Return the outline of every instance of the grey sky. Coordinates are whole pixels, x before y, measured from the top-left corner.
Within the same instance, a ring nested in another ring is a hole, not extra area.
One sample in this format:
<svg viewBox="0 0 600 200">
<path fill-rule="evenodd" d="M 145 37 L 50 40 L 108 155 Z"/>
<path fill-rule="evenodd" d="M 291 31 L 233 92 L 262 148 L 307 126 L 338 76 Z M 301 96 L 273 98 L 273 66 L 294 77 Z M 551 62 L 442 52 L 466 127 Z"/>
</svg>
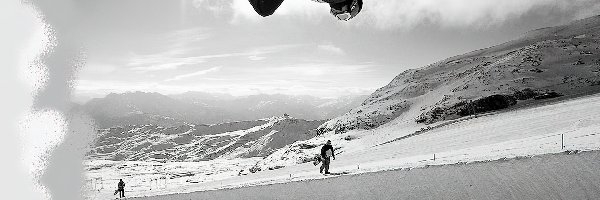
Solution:
<svg viewBox="0 0 600 200">
<path fill-rule="evenodd" d="M 351 94 L 367 94 L 386 84 L 397 74 L 407 69 L 420 67 L 451 56 L 501 43 L 519 36 L 528 30 L 561 24 L 572 20 L 589 16 L 600 11 L 600 3 L 593 0 L 505 0 L 501 1 L 481 0 L 366 0 L 363 12 L 356 18 L 348 22 L 339 22 L 329 15 L 327 5 L 304 0 L 287 0 L 272 17 L 264 18 L 256 15 L 246 0 L 183 0 L 173 1 L 151 0 L 106 0 L 100 1 L 84 0 L 73 5 L 77 18 L 81 21 L 88 64 L 79 72 L 75 94 L 79 100 L 108 93 L 139 90 L 166 93 L 178 93 L 188 91 L 224 92 L 239 95 L 262 93 L 307 94 L 330 97 Z"/>
</svg>

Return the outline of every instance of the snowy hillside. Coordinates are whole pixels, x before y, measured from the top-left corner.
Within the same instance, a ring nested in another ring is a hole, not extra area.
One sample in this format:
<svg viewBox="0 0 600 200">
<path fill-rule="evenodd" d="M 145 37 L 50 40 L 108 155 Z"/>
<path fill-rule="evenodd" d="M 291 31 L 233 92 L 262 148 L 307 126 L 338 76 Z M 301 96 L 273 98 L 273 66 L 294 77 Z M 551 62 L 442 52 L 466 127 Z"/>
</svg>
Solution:
<svg viewBox="0 0 600 200">
<path fill-rule="evenodd" d="M 600 94 L 557 103 L 510 112 L 501 112 L 480 115 L 474 118 L 465 118 L 447 123 L 435 124 L 436 128 L 424 131 L 413 131 L 414 127 L 401 128 L 389 126 L 371 130 L 355 130 L 342 134 L 329 133 L 306 141 L 299 141 L 280 150 L 265 159 L 256 158 L 236 159 L 217 159 L 212 161 L 163 163 L 130 161 L 119 162 L 109 161 L 86 161 L 88 182 L 88 188 L 95 189 L 88 192 L 88 199 L 104 199 L 110 197 L 119 178 L 123 178 L 128 184 L 128 195 L 138 197 L 171 194 L 179 194 L 191 192 L 319 179 L 331 177 L 319 174 L 317 166 L 297 160 L 304 155 L 311 155 L 317 153 L 324 142 L 329 139 L 333 141 L 337 156 L 332 162 L 331 171 L 335 173 L 348 174 L 356 174 L 396 169 L 404 171 L 411 171 L 415 168 L 426 168 L 433 165 L 461 164 L 494 160 L 507 160 L 544 154 L 565 153 L 571 154 L 580 151 L 600 150 Z M 246 169 L 261 168 L 261 172 L 249 173 Z"/>
<path fill-rule="evenodd" d="M 600 15 L 561 26 L 533 31 L 518 39 L 493 47 L 476 51 L 444 60 L 419 69 L 405 71 L 397 76 L 387 85 L 377 90 L 360 106 L 341 116 L 327 122 L 319 128 L 321 133 L 335 131 L 339 133 L 356 129 L 371 129 L 402 118 L 403 123 L 413 124 L 417 123 L 428 124 L 461 117 L 525 104 L 532 105 L 543 103 L 543 99 L 559 97 L 566 99 L 586 94 L 591 94 L 600 92 Z"/>
<path fill-rule="evenodd" d="M 571 99 L 600 92 L 600 33 L 600 16 L 577 21 L 563 26 L 532 31 L 521 38 L 504 44 L 444 60 L 420 69 L 406 71 L 399 75 L 387 85 L 374 92 L 362 105 L 339 117 L 333 119 L 320 126 L 318 132 L 324 136 L 305 141 L 301 141 L 275 152 L 257 166 L 261 169 L 286 166 L 308 162 L 314 157 L 327 138 L 336 139 L 337 154 L 348 154 L 354 151 L 378 151 L 379 145 L 392 141 L 409 141 L 422 138 L 421 134 L 437 131 L 448 124 L 473 118 L 498 110 L 512 111 Z M 498 134 L 495 130 L 485 131 L 481 130 L 483 135 L 474 135 L 464 139 L 470 142 Z M 438 142 L 452 144 L 453 138 L 438 138 Z M 420 141 L 413 141 L 411 145 L 428 146 Z M 513 133 L 515 137 L 524 137 L 525 133 Z M 600 113 L 599 109 L 589 114 Z"/>
<path fill-rule="evenodd" d="M 235 122 L 212 125 L 184 125 L 167 128 L 155 125 L 133 125 L 99 130 L 99 136 L 96 140 L 94 149 L 87 155 L 91 159 L 100 160 L 129 161 L 156 161 L 160 162 L 171 161 L 197 161 L 210 160 L 218 158 L 246 158 L 267 156 L 275 150 L 283 147 L 296 141 L 309 139 L 317 135 L 315 129 L 324 121 L 309 121 L 283 116 L 260 120 Z"/>
<path fill-rule="evenodd" d="M 581 151 L 600 150 L 600 95 L 594 95 L 568 100 L 553 104 L 508 112 L 494 112 L 456 120 L 432 124 L 429 128 L 422 129 L 409 126 L 386 126 L 371 130 L 355 130 L 340 134 L 328 133 L 306 141 L 298 141 L 262 160 L 255 167 L 263 170 L 281 168 L 288 171 L 280 173 L 293 173 L 299 176 L 314 177 L 319 169 L 308 162 L 317 153 L 327 140 L 331 140 L 337 155 L 337 160 L 332 161 L 334 172 L 362 173 L 393 169 L 421 167 L 428 165 L 441 165 L 465 162 L 484 161 L 571 151 Z"/>
</svg>

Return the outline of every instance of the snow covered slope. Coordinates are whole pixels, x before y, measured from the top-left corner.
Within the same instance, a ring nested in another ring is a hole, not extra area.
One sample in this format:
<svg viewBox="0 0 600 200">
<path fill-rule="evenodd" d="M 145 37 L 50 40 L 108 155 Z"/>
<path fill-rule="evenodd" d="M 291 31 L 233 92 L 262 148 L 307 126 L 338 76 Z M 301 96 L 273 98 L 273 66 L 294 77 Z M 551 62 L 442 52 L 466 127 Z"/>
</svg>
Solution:
<svg viewBox="0 0 600 200">
<path fill-rule="evenodd" d="M 342 132 L 357 129 L 372 129 L 401 118 L 406 123 L 412 124 L 417 123 L 429 124 L 523 104 L 536 104 L 544 101 L 539 100 L 561 96 L 568 98 L 584 94 L 591 94 L 600 92 L 600 16 L 581 20 L 562 26 L 537 30 L 526 34 L 521 38 L 489 48 L 446 59 L 419 69 L 405 71 L 397 76 L 387 85 L 377 90 L 360 106 L 341 116 L 327 122 L 318 129 L 322 133 L 331 131 Z"/>
<path fill-rule="evenodd" d="M 501 119 L 497 124 L 517 129 L 521 126 L 524 133 L 509 131 L 500 132 L 490 128 L 499 126 L 490 122 L 485 129 L 473 118 L 493 111 L 507 109 L 519 114 L 520 109 L 538 106 L 561 100 L 567 100 L 600 92 L 600 16 L 577 21 L 567 25 L 533 31 L 521 38 L 493 47 L 450 58 L 417 70 L 410 70 L 400 74 L 386 86 L 377 90 L 362 105 L 339 117 L 333 119 L 320 126 L 318 132 L 324 136 L 305 141 L 299 142 L 275 152 L 268 158 L 258 164 L 258 169 L 271 168 L 309 162 L 326 139 L 334 139 L 338 154 L 349 155 L 353 158 L 364 156 L 350 152 L 377 152 L 369 156 L 376 160 L 380 156 L 386 157 L 390 154 L 419 155 L 419 151 L 409 152 L 401 150 L 412 145 L 424 151 L 432 147 L 436 151 L 445 151 L 458 147 L 464 148 L 501 142 L 488 139 L 500 136 L 504 138 L 522 139 L 530 133 L 543 135 L 557 130 L 544 130 L 550 132 L 537 132 L 539 126 L 552 126 L 544 123 L 561 123 L 567 120 L 556 116 L 552 116 L 531 126 L 519 123 L 530 119 L 525 117 L 518 121 L 510 119 Z M 482 128 L 472 135 L 468 135 L 463 138 L 453 132 L 441 131 L 448 137 L 428 136 L 424 133 L 438 132 L 458 120 L 469 124 L 466 129 Z M 384 143 L 392 141 L 399 143 L 410 142 L 383 152 Z M 587 114 L 598 115 L 600 109 L 596 109 Z M 541 118 L 535 115 L 527 115 L 531 118 Z M 436 146 L 429 146 L 430 139 Z M 535 129 L 530 132 L 525 127 Z"/>
<path fill-rule="evenodd" d="M 95 178 L 104 178 L 100 186 L 88 182 L 89 186 L 106 188 L 95 191 L 89 191 L 89 199 L 105 199 L 110 198 L 118 179 L 122 177 L 128 184 L 128 194 L 139 197 L 169 194 L 180 194 L 190 192 L 290 182 L 315 179 L 321 179 L 330 177 L 319 174 L 318 167 L 310 163 L 298 164 L 296 158 L 300 155 L 310 155 L 318 152 L 325 140 L 330 139 L 337 150 L 336 160 L 332 160 L 331 173 L 354 174 L 399 169 L 407 174 L 412 174 L 415 167 L 424 170 L 430 166 L 519 158 L 542 154 L 573 153 L 580 151 L 600 151 L 600 94 L 538 107 L 534 107 L 512 112 L 502 112 L 482 115 L 475 118 L 457 120 L 411 136 L 411 132 L 390 127 L 372 130 L 352 131 L 342 134 L 329 133 L 306 141 L 299 141 L 277 152 L 263 160 L 251 158 L 229 160 L 223 159 L 198 162 L 176 162 L 164 163 L 129 161 L 122 162 L 102 161 L 92 161 L 86 164 L 88 168 L 87 176 L 91 181 Z M 239 170 L 258 167 L 264 169 L 254 174 Z M 560 147 L 562 136 L 564 136 L 564 147 Z M 586 173 L 582 172 L 577 175 L 584 177 Z M 259 165 L 254 164 L 259 160 Z"/>
<path fill-rule="evenodd" d="M 410 127 L 386 126 L 371 130 L 355 130 L 340 134 L 328 133 L 306 141 L 298 141 L 262 160 L 255 167 L 264 170 L 282 168 L 272 173 L 293 174 L 299 179 L 319 177 L 318 168 L 308 162 L 313 155 L 318 153 L 326 140 L 331 140 L 337 155 L 331 166 L 332 172 L 362 173 L 393 169 L 423 167 L 430 165 L 441 165 L 465 162 L 483 161 L 555 153 L 566 151 L 581 151 L 600 150 L 600 95 L 594 95 L 537 107 L 532 107 L 516 111 L 487 113 L 470 118 L 463 118 L 449 122 L 435 124 L 432 128 L 425 130 L 416 130 Z"/>
<path fill-rule="evenodd" d="M 287 116 L 282 116 L 262 120 L 235 122 L 213 125 L 183 125 L 176 127 L 166 128 L 154 125 L 134 125 L 100 130 L 94 149 L 87 155 L 91 159 L 101 160 L 128 161 L 194 161 L 209 160 L 217 158 L 243 158 L 267 156 L 275 150 L 297 141 L 309 139 L 316 136 L 315 128 L 324 122 L 322 121 L 309 121 L 297 119 Z"/>
<path fill-rule="evenodd" d="M 200 199 L 223 200 L 237 199 L 241 197 L 246 200 L 291 199 L 329 200 L 333 199 L 356 200 L 374 199 L 381 200 L 414 199 L 503 199 L 507 200 L 534 199 L 560 199 L 579 200 L 600 199 L 600 164 L 600 152 L 584 152 L 576 154 L 553 154 L 528 158 L 522 158 L 464 164 L 437 166 L 407 170 L 397 170 L 351 176 L 343 176 L 331 179 L 302 181 L 280 184 L 265 185 L 260 187 L 249 187 L 158 196 L 142 198 L 138 198 L 134 200 L 181 200 Z"/>
</svg>

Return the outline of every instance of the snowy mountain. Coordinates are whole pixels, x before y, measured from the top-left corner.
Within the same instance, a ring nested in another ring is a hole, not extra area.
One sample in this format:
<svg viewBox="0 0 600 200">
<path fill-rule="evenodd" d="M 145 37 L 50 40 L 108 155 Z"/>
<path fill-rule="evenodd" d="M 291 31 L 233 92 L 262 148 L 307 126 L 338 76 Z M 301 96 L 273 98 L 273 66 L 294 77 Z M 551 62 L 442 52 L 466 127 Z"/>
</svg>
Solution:
<svg viewBox="0 0 600 200">
<path fill-rule="evenodd" d="M 99 130 L 99 136 L 96 140 L 93 150 L 87 156 L 95 160 L 134 161 L 196 161 L 211 160 L 217 158 L 239 158 L 264 157 L 276 150 L 299 140 L 307 140 L 317 135 L 315 129 L 324 121 L 308 121 L 285 116 L 253 121 L 245 121 L 225 123 L 213 125 L 183 125 L 167 128 L 155 125 L 131 125 Z"/>
<path fill-rule="evenodd" d="M 120 126 L 152 124 L 167 127 L 191 124 L 213 124 L 238 121 L 254 120 L 274 116 L 280 116 L 284 114 L 289 114 L 298 118 L 310 120 L 317 120 L 330 119 L 348 111 L 361 103 L 368 96 L 347 96 L 335 99 L 331 99 L 308 96 L 268 95 L 258 95 L 235 97 L 230 95 L 198 92 L 189 92 L 181 94 L 168 96 L 157 93 L 132 92 L 119 94 L 112 93 L 103 98 L 93 99 L 82 106 L 92 117 L 100 128 L 108 128 Z"/>
<path fill-rule="evenodd" d="M 600 150 L 600 34 L 600 16 L 577 21 L 563 26 L 532 31 L 520 38 L 500 45 L 454 57 L 417 69 L 401 73 L 387 85 L 377 90 L 365 101 L 348 112 L 320 125 L 322 121 L 307 121 L 284 117 L 209 125 L 187 125 L 171 128 L 164 128 L 151 125 L 104 129 L 99 132 L 100 136 L 87 164 L 88 175 L 95 178 L 123 176 L 129 178 L 132 186 L 137 187 L 132 196 L 150 196 L 172 194 L 175 199 L 182 193 L 321 179 L 338 176 L 322 176 L 311 162 L 327 140 L 331 140 L 337 157 L 331 164 L 332 174 L 355 174 L 396 170 L 420 179 L 424 171 L 434 168 L 445 173 L 453 166 L 474 166 L 464 164 L 488 162 L 503 169 L 513 170 L 510 160 L 527 162 L 530 157 L 546 155 L 535 159 L 543 163 L 557 154 L 567 155 Z M 173 97 L 179 100 L 209 108 L 214 98 L 208 94 Z M 242 101 L 248 109 L 260 113 L 261 107 L 279 104 L 272 100 L 255 100 L 262 98 L 252 97 Z M 351 106 L 347 99 L 316 104 L 318 108 Z M 582 167 L 576 177 L 586 177 L 587 171 Z M 194 161 L 190 162 L 140 162 L 134 160 L 149 161 Z M 504 184 L 506 176 L 498 176 L 497 180 Z M 164 181 L 164 187 L 157 187 L 157 180 Z M 222 97 L 232 102 L 237 97 Z M 113 190 L 106 190 L 102 194 L 111 195 Z M 118 179 L 113 179 L 108 185 L 114 185 Z M 549 171 L 558 171 L 550 166 Z"/>
<path fill-rule="evenodd" d="M 183 125 L 187 123 L 196 123 L 209 120 L 206 119 L 216 119 L 221 118 L 225 115 L 224 111 L 216 108 L 212 108 L 200 107 L 173 99 L 167 96 L 157 93 L 133 92 L 129 93 L 118 94 L 112 93 L 103 98 L 92 99 L 81 107 L 95 120 L 95 123 L 101 128 L 105 128 L 128 125 L 137 125 L 152 124 L 169 127 Z"/>
<path fill-rule="evenodd" d="M 503 44 L 450 58 L 419 69 L 405 71 L 397 76 L 387 85 L 374 92 L 363 104 L 343 115 L 328 121 L 318 128 L 319 137 L 304 141 L 299 141 L 275 152 L 270 156 L 259 162 L 256 167 L 262 169 L 294 165 L 309 162 L 328 139 L 332 140 L 336 149 L 336 154 L 341 154 L 348 159 L 372 162 L 382 159 L 396 159 L 397 155 L 412 156 L 480 145 L 485 149 L 487 145 L 521 139 L 530 136 L 538 136 L 545 139 L 559 135 L 565 131 L 554 126 L 561 123 L 563 127 L 569 127 L 573 120 L 586 121 L 593 120 L 600 112 L 595 111 L 585 112 L 571 108 L 558 112 L 558 108 L 553 108 L 549 111 L 540 108 L 525 117 L 525 113 L 513 114 L 520 110 L 535 108 L 600 92 L 600 15 L 562 26 L 531 31 L 520 38 Z M 514 128 L 525 119 L 534 123 L 535 113 L 541 113 L 534 128 L 530 131 L 524 127 Z M 507 115 L 516 115 L 515 119 L 502 115 L 495 117 L 494 110 L 508 110 Z M 476 126 L 472 125 L 474 120 L 483 116 L 486 122 Z M 474 133 L 467 130 L 467 123 L 473 126 Z M 588 134 L 588 132 L 566 132 L 570 134 Z M 383 151 L 380 146 L 397 148 Z M 556 116 L 561 113 L 571 117 Z M 493 117 L 484 117 L 486 112 Z M 585 105 L 577 105 L 580 110 Z M 359 159 L 366 156 L 371 159 Z"/>
<path fill-rule="evenodd" d="M 520 38 L 503 44 L 446 59 L 422 68 L 406 71 L 398 75 L 387 85 L 377 90 L 360 106 L 341 116 L 327 122 L 319 128 L 322 133 L 331 131 L 342 132 L 355 129 L 370 129 L 378 127 L 400 117 L 419 123 L 429 124 L 441 121 L 455 119 L 465 116 L 527 104 L 532 105 L 543 103 L 542 99 L 561 97 L 565 99 L 587 94 L 592 94 L 600 91 L 600 16 L 577 21 L 567 25 L 531 31 Z"/>
</svg>

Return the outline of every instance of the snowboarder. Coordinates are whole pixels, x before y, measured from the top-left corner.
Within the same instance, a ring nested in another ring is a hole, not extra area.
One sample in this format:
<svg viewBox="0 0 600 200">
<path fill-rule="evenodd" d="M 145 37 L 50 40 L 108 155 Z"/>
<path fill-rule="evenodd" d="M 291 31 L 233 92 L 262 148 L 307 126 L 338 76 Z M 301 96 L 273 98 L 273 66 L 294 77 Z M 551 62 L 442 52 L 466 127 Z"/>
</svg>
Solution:
<svg viewBox="0 0 600 200">
<path fill-rule="evenodd" d="M 330 174 L 329 170 L 329 166 L 332 158 L 335 160 L 335 156 L 333 146 L 332 148 L 331 142 L 332 141 L 328 140 L 325 145 L 321 148 L 322 165 L 320 168 L 320 173 L 323 173 L 324 170 L 324 174 Z"/>
<path fill-rule="evenodd" d="M 119 193 L 119 198 L 123 198 L 125 197 L 124 190 L 125 184 L 123 180 L 121 178 L 118 184 L 118 188 L 115 192 L 114 194 L 117 195 L 115 194 Z"/>
<path fill-rule="evenodd" d="M 340 20 L 347 21 L 355 17 L 362 10 L 363 0 L 312 0 L 321 3 L 328 3 L 330 6 L 330 13 Z M 272 15 L 276 10 L 280 6 L 284 0 L 248 0 L 258 14 L 264 17 Z"/>
</svg>

